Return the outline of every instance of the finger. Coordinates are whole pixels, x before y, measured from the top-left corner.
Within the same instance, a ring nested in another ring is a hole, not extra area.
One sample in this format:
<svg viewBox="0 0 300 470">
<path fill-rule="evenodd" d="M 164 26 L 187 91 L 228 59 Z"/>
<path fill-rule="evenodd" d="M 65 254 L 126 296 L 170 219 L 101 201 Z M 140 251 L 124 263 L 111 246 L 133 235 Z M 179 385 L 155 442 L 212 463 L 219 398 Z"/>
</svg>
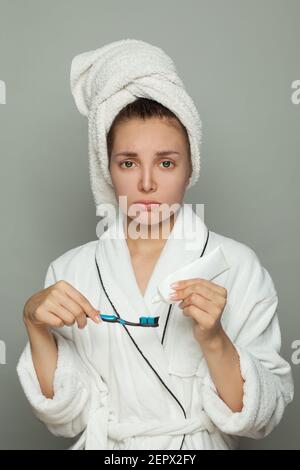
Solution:
<svg viewBox="0 0 300 470">
<path fill-rule="evenodd" d="M 200 284 L 196 284 L 188 287 L 183 290 L 184 292 L 182 298 L 183 296 L 183 301 L 185 301 L 189 299 L 194 293 L 204 298 L 212 304 L 217 306 L 219 308 L 223 309 L 224 307 L 224 298 L 220 294 L 213 291 Z"/>
<path fill-rule="evenodd" d="M 65 325 L 70 326 L 71 326 L 75 323 L 77 323 L 78 328 L 83 328 L 85 327 L 87 323 L 87 319 L 86 315 L 82 312 L 83 313 L 77 316 L 76 316 L 69 310 L 62 305 L 58 305 L 54 304 L 49 309 L 50 312 L 54 314 L 58 317 L 62 319 Z"/>
<path fill-rule="evenodd" d="M 56 302 L 63 307 L 71 312 L 75 318 L 77 322 L 79 328 L 86 326 L 86 315 L 93 319 L 97 323 L 99 323 L 98 319 L 94 316 L 87 315 L 85 311 L 79 303 L 71 298 L 66 290 L 60 291 L 62 290 L 56 290 L 52 292 Z"/>
<path fill-rule="evenodd" d="M 187 297 L 184 301 L 179 304 L 179 307 L 183 309 L 188 307 L 190 306 L 194 306 L 198 308 L 217 319 L 220 315 L 220 310 L 221 310 L 220 306 L 219 306 L 207 299 L 196 293 L 193 293 Z"/>
<path fill-rule="evenodd" d="M 62 305 L 60 302 L 62 302 L 64 298 L 64 294 L 57 292 L 52 298 L 48 298 L 46 302 L 45 301 L 45 306 L 48 311 L 62 319 L 64 323 L 68 326 L 72 326 L 76 321 L 79 328 L 81 325 L 85 326 L 86 322 L 86 317 L 83 313 L 77 317 L 75 317 L 72 311 Z M 81 320 L 78 324 L 78 320 L 81 316 Z"/>
<path fill-rule="evenodd" d="M 190 307 L 185 308 L 183 312 L 185 316 L 188 316 L 194 319 L 202 328 L 207 329 L 211 328 L 213 321 L 213 319 L 204 311 L 194 306 L 188 306 Z"/>
<path fill-rule="evenodd" d="M 201 279 L 202 284 L 205 285 L 215 291 L 221 296 L 227 296 L 227 290 L 226 288 L 211 281 L 205 279 Z"/>
<path fill-rule="evenodd" d="M 214 291 L 206 286 L 198 282 L 196 283 L 190 284 L 182 289 L 177 290 L 176 292 L 177 296 L 176 298 L 184 300 L 185 299 L 190 295 L 193 293 L 197 293 L 201 295 L 207 299 L 208 300 L 213 301 L 218 304 L 218 298 L 216 298 L 216 295 L 220 295 Z"/>
<path fill-rule="evenodd" d="M 46 309 L 40 309 L 42 310 L 36 312 L 35 323 L 38 325 L 48 325 L 54 327 L 60 327 L 64 326 L 64 324 L 63 320 L 52 313 L 47 311 Z"/>
<path fill-rule="evenodd" d="M 86 315 L 98 323 L 101 321 L 101 320 L 99 316 L 99 310 L 95 309 L 84 295 L 83 295 L 76 289 L 71 285 L 67 283 L 65 287 L 65 291 L 71 299 L 72 299 L 79 304 Z"/>
<path fill-rule="evenodd" d="M 70 312 L 75 319 L 79 328 L 82 328 L 86 326 L 87 322 L 87 316 L 82 308 L 79 304 L 66 294 L 61 294 L 63 295 L 58 295 L 59 306 L 64 308 L 65 309 Z"/>
<path fill-rule="evenodd" d="M 212 282 L 205 279 L 199 278 L 191 278 L 193 279 L 188 279 L 177 281 L 174 286 L 171 283 L 170 287 L 175 290 L 182 289 L 190 285 L 197 283 L 201 284 L 219 293 L 219 294 L 224 296 L 227 292 L 225 288 Z"/>
</svg>

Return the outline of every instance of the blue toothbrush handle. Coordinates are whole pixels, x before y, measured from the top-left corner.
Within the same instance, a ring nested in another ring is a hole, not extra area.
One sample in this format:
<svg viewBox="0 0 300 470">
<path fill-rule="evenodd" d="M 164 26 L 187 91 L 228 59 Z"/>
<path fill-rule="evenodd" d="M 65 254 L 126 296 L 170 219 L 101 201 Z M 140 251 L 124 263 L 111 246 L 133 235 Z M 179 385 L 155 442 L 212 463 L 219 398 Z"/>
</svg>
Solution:
<svg viewBox="0 0 300 470">
<path fill-rule="evenodd" d="M 112 322 L 119 322 L 119 323 L 124 325 L 125 324 L 134 326 L 153 327 L 157 327 L 158 323 L 159 317 L 140 317 L 139 319 L 139 323 L 131 322 L 118 317 L 116 315 L 112 315 L 98 314 L 98 315 L 103 321 Z"/>
</svg>

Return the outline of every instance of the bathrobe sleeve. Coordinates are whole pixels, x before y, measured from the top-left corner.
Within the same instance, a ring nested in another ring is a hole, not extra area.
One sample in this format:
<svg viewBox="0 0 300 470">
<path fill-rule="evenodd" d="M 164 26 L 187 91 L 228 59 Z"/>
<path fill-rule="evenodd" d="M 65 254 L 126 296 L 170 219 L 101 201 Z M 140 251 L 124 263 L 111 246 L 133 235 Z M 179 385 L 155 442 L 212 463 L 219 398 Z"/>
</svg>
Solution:
<svg viewBox="0 0 300 470">
<path fill-rule="evenodd" d="M 203 407 L 216 426 L 224 433 L 258 439 L 265 437 L 277 426 L 283 415 L 285 407 L 293 400 L 294 392 L 294 387 L 290 364 L 280 356 L 281 342 L 281 333 L 277 314 L 278 298 L 273 282 L 268 272 L 260 263 L 254 252 L 252 252 L 251 262 L 241 275 L 243 283 L 246 287 L 243 301 L 237 312 L 232 310 L 227 332 L 238 353 L 241 374 L 244 380 L 243 409 L 239 412 L 233 412 L 220 397 L 208 371 L 204 379 L 202 390 L 203 396 Z"/>
<path fill-rule="evenodd" d="M 17 373 L 22 387 L 35 415 L 40 421 L 44 423 L 50 432 L 57 436 L 70 437 L 74 437 L 86 427 L 89 417 L 89 413 L 91 409 L 92 395 L 99 393 L 91 375 L 87 370 L 78 352 L 72 339 L 71 327 L 65 326 L 60 328 L 50 328 L 56 339 L 58 350 L 58 355 L 57 366 L 54 375 L 54 394 L 53 398 L 48 398 L 43 395 L 34 366 L 31 353 L 30 343 L 28 341 L 20 357 L 17 366 Z M 46 288 L 56 282 L 53 266 L 50 264 L 47 272 L 44 287 Z"/>
</svg>

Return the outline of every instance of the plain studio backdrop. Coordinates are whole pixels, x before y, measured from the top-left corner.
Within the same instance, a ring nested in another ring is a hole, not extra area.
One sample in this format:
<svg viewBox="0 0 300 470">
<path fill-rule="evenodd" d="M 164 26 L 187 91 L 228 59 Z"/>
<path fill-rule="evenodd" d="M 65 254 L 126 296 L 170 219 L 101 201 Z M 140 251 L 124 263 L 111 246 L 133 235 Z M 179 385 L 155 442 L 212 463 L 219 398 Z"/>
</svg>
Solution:
<svg viewBox="0 0 300 470">
<path fill-rule="evenodd" d="M 165 1 L 37 0 L 0 0 L 0 74 L 2 99 L 0 106 L 1 195 L 1 306 L 0 329 L 1 350 L 0 373 L 0 449 L 67 449 L 75 439 L 56 438 L 34 416 L 19 384 L 15 366 L 28 337 L 22 323 L 22 309 L 27 298 L 42 288 L 47 267 L 51 261 L 69 249 L 95 239 L 97 222 L 88 173 L 88 147 L 87 120 L 77 111 L 70 89 L 69 77 L 71 60 L 78 53 L 94 49 L 113 41 L 126 38 L 142 39 L 162 48 L 172 57 L 183 80 L 199 111 L 203 124 L 203 141 L 200 181 L 187 193 L 185 202 L 205 204 L 205 222 L 211 230 L 242 242 L 254 249 L 263 264 L 270 272 L 279 296 L 278 314 L 282 333 L 282 354 L 292 365 L 295 387 L 295 399 L 286 409 L 282 423 L 264 440 L 241 439 L 241 449 L 283 449 L 300 448 L 299 423 L 300 402 L 298 393 L 300 364 L 293 360 L 293 343 L 300 338 L 299 303 L 299 198 L 300 98 L 292 99 L 292 84 L 300 80 L 299 57 L 300 35 L 300 2 L 296 0 L 225 0 Z"/>
</svg>

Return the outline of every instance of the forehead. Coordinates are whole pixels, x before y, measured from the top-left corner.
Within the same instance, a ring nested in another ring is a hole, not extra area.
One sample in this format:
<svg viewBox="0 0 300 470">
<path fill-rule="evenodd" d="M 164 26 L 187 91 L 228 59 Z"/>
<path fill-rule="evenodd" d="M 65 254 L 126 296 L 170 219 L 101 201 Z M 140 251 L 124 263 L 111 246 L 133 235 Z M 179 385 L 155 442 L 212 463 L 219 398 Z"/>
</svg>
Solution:
<svg viewBox="0 0 300 470">
<path fill-rule="evenodd" d="M 157 146 L 164 145 L 167 143 L 180 147 L 185 144 L 186 137 L 179 123 L 173 119 L 159 118 L 155 117 L 146 119 L 132 118 L 129 120 L 119 123 L 116 127 L 114 135 L 114 148 L 121 145 L 124 146 L 134 145 L 144 147 L 146 144 L 148 147 L 153 145 Z"/>
</svg>

